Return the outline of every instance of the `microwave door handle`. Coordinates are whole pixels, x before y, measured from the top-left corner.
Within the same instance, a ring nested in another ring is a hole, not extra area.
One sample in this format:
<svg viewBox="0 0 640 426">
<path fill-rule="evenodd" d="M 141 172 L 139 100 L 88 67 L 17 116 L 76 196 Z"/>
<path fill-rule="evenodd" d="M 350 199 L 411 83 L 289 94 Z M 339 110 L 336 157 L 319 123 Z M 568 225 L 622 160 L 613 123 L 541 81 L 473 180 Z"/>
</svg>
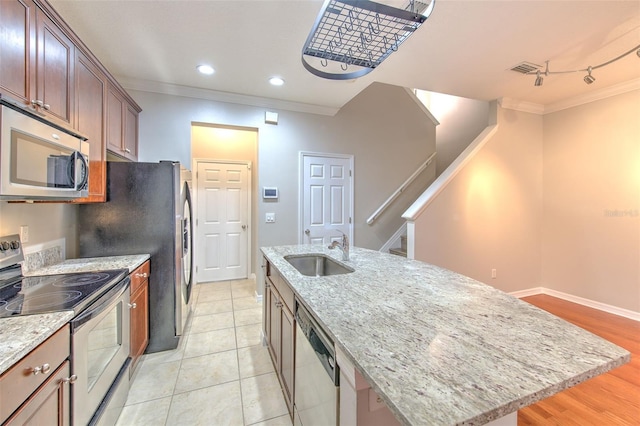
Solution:
<svg viewBox="0 0 640 426">
<path fill-rule="evenodd" d="M 84 155 L 80 152 L 76 151 L 75 154 L 77 159 L 79 158 L 81 162 L 81 167 L 80 174 L 82 178 L 81 182 L 76 184 L 75 190 L 82 190 L 86 185 L 88 181 L 89 176 L 88 169 L 88 164 L 86 159 Z M 75 178 L 73 181 L 75 182 Z"/>
</svg>

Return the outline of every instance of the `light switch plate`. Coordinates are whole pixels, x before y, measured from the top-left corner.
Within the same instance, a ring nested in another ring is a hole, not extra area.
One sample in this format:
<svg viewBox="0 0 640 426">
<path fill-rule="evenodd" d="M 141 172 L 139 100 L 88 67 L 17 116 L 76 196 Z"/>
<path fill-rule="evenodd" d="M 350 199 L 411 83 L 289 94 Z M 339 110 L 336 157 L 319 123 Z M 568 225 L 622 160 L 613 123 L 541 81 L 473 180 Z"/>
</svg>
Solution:
<svg viewBox="0 0 640 426">
<path fill-rule="evenodd" d="M 275 217 L 275 213 L 266 213 L 266 215 L 265 219 L 266 223 L 275 223 L 276 219 Z"/>
</svg>

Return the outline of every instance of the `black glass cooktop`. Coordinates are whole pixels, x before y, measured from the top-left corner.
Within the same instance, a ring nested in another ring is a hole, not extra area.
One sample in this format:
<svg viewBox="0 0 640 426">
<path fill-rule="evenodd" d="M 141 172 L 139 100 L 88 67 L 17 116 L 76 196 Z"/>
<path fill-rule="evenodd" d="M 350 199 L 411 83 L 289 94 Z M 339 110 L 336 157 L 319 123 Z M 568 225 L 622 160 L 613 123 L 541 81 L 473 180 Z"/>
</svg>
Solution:
<svg viewBox="0 0 640 426">
<path fill-rule="evenodd" d="M 81 312 L 94 301 L 122 279 L 128 274 L 128 270 L 114 270 L 29 277 L 17 277 L 0 282 L 0 318 L 7 317 L 59 311 L 64 310 L 73 310 L 76 315 Z"/>
</svg>

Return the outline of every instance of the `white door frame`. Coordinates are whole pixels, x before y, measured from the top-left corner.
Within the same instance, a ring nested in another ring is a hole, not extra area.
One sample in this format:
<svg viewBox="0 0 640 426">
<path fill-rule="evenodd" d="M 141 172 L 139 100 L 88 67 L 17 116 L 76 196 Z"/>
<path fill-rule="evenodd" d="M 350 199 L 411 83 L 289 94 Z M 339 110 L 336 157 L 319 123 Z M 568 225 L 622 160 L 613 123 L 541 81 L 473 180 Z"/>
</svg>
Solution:
<svg viewBox="0 0 640 426">
<path fill-rule="evenodd" d="M 192 170 L 195 170 L 193 182 L 193 186 L 196 190 L 192 191 L 193 206 L 192 207 L 194 218 L 194 236 L 198 236 L 197 228 L 199 223 L 198 218 L 198 194 L 197 187 L 199 177 L 197 173 L 199 163 L 237 164 L 246 165 L 247 167 L 248 190 L 247 211 L 247 278 L 251 277 L 252 254 L 253 250 L 252 243 L 252 217 L 251 213 L 252 209 L 252 161 L 232 160 L 215 159 L 205 158 L 194 158 L 192 161 Z M 197 260 L 194 269 L 198 268 Z"/>
<path fill-rule="evenodd" d="M 308 156 L 332 158 L 337 158 L 349 160 L 349 165 L 351 173 L 352 173 L 350 181 L 349 217 L 351 218 L 349 225 L 349 234 L 348 236 L 350 244 L 353 244 L 354 214 L 354 183 L 355 177 L 354 160 L 354 156 L 348 154 L 328 153 L 308 151 L 299 151 L 299 177 L 298 181 L 299 187 L 298 212 L 298 222 L 299 226 L 298 239 L 298 244 L 304 244 L 304 204 L 304 157 Z"/>
</svg>

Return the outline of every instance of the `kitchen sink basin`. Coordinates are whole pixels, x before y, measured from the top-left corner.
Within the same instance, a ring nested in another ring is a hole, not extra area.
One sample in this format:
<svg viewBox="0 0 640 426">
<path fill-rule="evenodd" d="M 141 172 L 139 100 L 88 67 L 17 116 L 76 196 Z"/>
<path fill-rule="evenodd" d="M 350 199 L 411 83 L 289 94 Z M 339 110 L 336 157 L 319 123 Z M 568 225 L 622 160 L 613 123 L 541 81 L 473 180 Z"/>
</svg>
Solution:
<svg viewBox="0 0 640 426">
<path fill-rule="evenodd" d="M 306 276 L 315 276 L 315 277 L 336 275 L 354 272 L 353 269 L 340 264 L 329 257 L 324 255 L 290 255 L 283 258 L 302 274 Z"/>
</svg>

